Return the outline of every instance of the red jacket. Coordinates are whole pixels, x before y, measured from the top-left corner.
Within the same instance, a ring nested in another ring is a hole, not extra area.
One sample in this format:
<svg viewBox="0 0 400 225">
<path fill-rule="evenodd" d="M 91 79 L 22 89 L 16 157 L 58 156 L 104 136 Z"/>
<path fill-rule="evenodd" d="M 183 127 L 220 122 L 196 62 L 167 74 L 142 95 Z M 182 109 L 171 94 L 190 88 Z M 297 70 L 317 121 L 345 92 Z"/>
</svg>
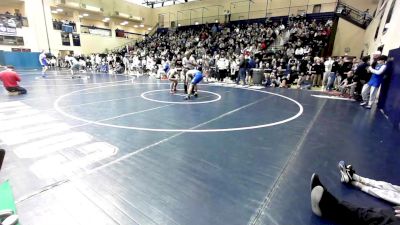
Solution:
<svg viewBox="0 0 400 225">
<path fill-rule="evenodd" d="M 22 81 L 21 80 L 18 74 L 15 72 L 11 70 L 6 70 L 1 72 L 0 73 L 0 79 L 3 83 L 4 87 L 16 87 L 18 86 L 18 82 Z"/>
</svg>

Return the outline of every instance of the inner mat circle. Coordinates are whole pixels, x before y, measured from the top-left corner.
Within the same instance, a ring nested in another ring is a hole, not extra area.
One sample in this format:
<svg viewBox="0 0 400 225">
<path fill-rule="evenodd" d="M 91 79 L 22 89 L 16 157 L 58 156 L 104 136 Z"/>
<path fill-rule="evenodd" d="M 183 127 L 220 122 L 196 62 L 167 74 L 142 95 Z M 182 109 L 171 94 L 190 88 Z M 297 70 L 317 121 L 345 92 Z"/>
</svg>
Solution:
<svg viewBox="0 0 400 225">
<path fill-rule="evenodd" d="M 174 94 L 167 93 L 171 90 L 169 89 L 162 89 L 158 90 L 153 90 L 145 92 L 141 94 L 141 97 L 146 100 L 160 103 L 173 104 L 202 104 L 215 102 L 220 100 L 221 99 L 221 95 L 218 94 L 213 92 L 202 90 L 197 91 L 200 93 L 207 93 L 217 97 L 215 98 L 210 100 L 204 101 L 193 101 L 189 100 L 187 101 L 182 99 L 182 101 L 170 101 L 160 100 L 153 98 L 148 97 L 149 94 L 152 93 L 163 92 L 167 92 L 164 94 L 172 95 Z M 200 97 L 198 98 L 193 98 L 193 100 L 200 99 L 202 98 Z M 155 95 L 150 95 L 153 96 L 157 96 Z M 183 96 L 178 96 L 181 97 Z"/>
</svg>

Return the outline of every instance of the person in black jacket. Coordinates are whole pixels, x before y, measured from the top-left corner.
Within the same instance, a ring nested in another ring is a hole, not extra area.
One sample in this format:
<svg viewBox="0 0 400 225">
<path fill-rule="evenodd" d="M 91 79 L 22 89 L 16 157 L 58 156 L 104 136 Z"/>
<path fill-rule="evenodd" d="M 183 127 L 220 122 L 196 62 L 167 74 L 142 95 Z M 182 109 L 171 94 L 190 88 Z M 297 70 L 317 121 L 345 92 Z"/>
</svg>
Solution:
<svg viewBox="0 0 400 225">
<path fill-rule="evenodd" d="M 311 178 L 311 207 L 314 214 L 321 217 L 334 221 L 339 224 L 354 225 L 400 225 L 400 207 L 388 208 L 384 209 L 378 208 L 372 208 L 362 207 L 346 201 L 342 201 L 333 196 L 321 182 L 317 174 L 314 173 Z"/>
<path fill-rule="evenodd" d="M 371 73 L 367 71 L 368 66 L 369 68 L 369 63 L 367 62 L 371 59 L 370 58 L 369 56 L 366 56 L 362 58 L 362 63 L 359 64 L 356 69 L 354 73 L 357 78 L 357 82 L 358 82 L 355 90 L 356 98 L 357 99 L 362 100 L 361 98 L 357 98 L 362 95 L 361 94 L 362 89 L 363 85 L 369 81 L 371 76 Z"/>
<path fill-rule="evenodd" d="M 243 81 L 243 85 L 246 85 L 246 79 L 245 81 L 246 75 L 247 65 L 246 60 L 243 55 L 241 55 L 239 61 L 239 75 L 236 81 L 237 86 L 238 85 L 241 79 Z"/>
<path fill-rule="evenodd" d="M 313 87 L 319 87 L 321 84 L 322 75 L 324 72 L 325 68 L 323 64 L 321 63 L 321 59 L 316 57 L 315 62 L 312 66 L 311 70 L 312 76 Z"/>
</svg>

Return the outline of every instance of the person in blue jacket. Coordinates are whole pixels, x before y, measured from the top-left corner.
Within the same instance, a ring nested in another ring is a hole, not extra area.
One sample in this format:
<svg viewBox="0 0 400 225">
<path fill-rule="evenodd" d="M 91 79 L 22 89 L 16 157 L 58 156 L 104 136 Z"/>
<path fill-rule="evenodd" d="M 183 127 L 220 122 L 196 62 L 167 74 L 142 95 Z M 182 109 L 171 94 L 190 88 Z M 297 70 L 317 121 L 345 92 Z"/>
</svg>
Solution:
<svg viewBox="0 0 400 225">
<path fill-rule="evenodd" d="M 383 55 L 378 57 L 377 62 L 377 66 L 376 64 L 375 68 L 369 67 L 368 69 L 372 74 L 372 75 L 368 83 L 367 83 L 363 86 L 361 95 L 363 100 L 360 104 L 361 106 L 365 106 L 366 108 L 370 109 L 375 101 L 379 88 L 383 80 L 384 72 L 385 74 L 387 57 Z"/>
</svg>

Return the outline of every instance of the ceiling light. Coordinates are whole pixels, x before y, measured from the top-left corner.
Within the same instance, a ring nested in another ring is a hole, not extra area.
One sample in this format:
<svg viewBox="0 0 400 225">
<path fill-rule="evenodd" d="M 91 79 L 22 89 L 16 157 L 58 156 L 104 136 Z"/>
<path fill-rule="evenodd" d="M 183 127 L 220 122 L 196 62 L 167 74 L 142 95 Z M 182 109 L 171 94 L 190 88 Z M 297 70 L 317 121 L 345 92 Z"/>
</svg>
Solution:
<svg viewBox="0 0 400 225">
<path fill-rule="evenodd" d="M 148 29 L 149 31 L 153 29 L 149 27 Z"/>
<path fill-rule="evenodd" d="M 63 9 L 59 8 L 55 10 L 59 11 L 57 12 L 63 12 Z"/>
<path fill-rule="evenodd" d="M 79 15 L 79 18 L 83 18 L 83 16 L 81 15 Z"/>
<path fill-rule="evenodd" d="M 135 28 L 138 28 L 138 25 L 134 25 Z"/>
<path fill-rule="evenodd" d="M 77 2 L 68 2 L 65 4 L 73 7 L 80 7 L 80 4 Z"/>
<path fill-rule="evenodd" d="M 118 15 L 122 17 L 129 18 L 130 18 L 130 15 L 128 14 L 119 12 L 119 14 Z"/>
<path fill-rule="evenodd" d="M 55 14 L 57 14 L 59 12 L 55 10 L 50 11 Z"/>
<path fill-rule="evenodd" d="M 178 24 L 179 28 L 181 25 L 182 24 Z"/>
<path fill-rule="evenodd" d="M 220 21 L 216 20 L 214 21 L 217 23 Z"/>
<path fill-rule="evenodd" d="M 107 17 L 103 20 L 111 20 L 109 19 L 111 18 Z"/>
<path fill-rule="evenodd" d="M 88 10 L 93 11 L 100 12 L 103 10 L 101 8 L 93 6 L 88 5 L 87 4 L 85 8 Z"/>
<path fill-rule="evenodd" d="M 144 27 L 143 23 L 142 25 L 141 23 L 140 27 Z"/>
<path fill-rule="evenodd" d="M 195 25 L 198 25 L 199 23 L 200 22 L 195 22 Z"/>
<path fill-rule="evenodd" d="M 85 17 L 89 16 L 89 14 L 85 13 L 83 14 L 81 14 Z"/>
</svg>

